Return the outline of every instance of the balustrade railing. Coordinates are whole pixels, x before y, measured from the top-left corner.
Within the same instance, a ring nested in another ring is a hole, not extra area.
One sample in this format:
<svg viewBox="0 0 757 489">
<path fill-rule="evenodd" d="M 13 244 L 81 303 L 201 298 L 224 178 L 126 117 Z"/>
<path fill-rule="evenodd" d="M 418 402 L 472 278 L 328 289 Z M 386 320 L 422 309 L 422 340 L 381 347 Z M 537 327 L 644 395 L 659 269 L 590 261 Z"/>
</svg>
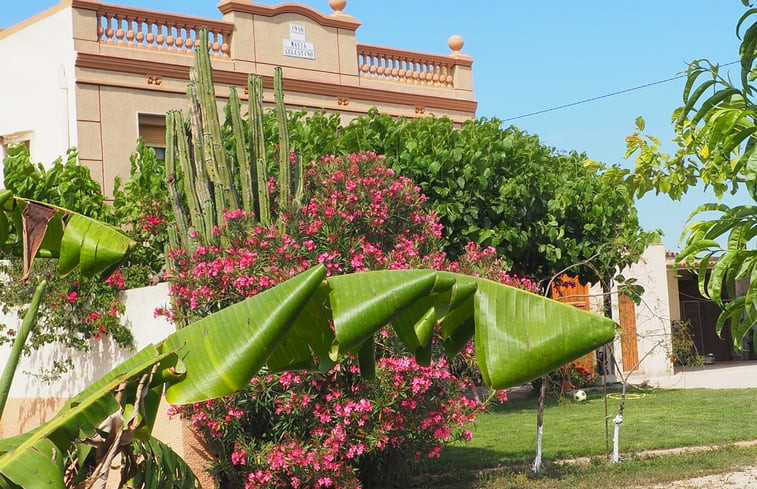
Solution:
<svg viewBox="0 0 757 489">
<path fill-rule="evenodd" d="M 358 65 L 360 76 L 371 79 L 392 81 L 429 86 L 448 88 L 454 88 L 452 75 L 455 59 L 444 56 L 406 51 L 371 45 L 357 44 Z"/>
<path fill-rule="evenodd" d="M 230 42 L 233 24 L 227 22 L 197 17 L 177 15 L 154 11 L 90 2 L 95 6 L 98 22 L 98 38 L 100 42 L 131 47 L 189 53 L 195 44 L 201 27 L 208 27 L 208 43 L 211 56 L 230 57 Z"/>
</svg>

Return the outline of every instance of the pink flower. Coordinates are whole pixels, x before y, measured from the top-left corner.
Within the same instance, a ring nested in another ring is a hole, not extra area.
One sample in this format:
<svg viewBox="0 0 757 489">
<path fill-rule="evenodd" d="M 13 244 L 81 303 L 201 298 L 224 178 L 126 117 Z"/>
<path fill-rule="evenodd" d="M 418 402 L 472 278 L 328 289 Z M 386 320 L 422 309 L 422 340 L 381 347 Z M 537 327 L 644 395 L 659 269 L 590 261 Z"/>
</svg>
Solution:
<svg viewBox="0 0 757 489">
<path fill-rule="evenodd" d="M 246 465 L 246 452 L 243 448 L 232 452 L 231 457 L 231 461 L 233 465 Z"/>
<path fill-rule="evenodd" d="M 498 401 L 498 402 L 503 403 L 507 401 L 508 399 L 507 390 L 503 389 L 496 391 L 496 397 Z"/>
</svg>

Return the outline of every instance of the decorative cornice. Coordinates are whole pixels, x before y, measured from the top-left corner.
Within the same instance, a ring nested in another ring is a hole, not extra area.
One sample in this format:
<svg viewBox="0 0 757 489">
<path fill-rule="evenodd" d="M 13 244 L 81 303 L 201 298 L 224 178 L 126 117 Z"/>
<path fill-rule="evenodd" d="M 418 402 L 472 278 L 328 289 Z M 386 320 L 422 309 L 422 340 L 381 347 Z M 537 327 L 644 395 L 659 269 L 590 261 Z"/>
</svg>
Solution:
<svg viewBox="0 0 757 489">
<path fill-rule="evenodd" d="M 431 108 L 474 114 L 477 107 L 477 101 L 402 92 L 402 85 L 397 84 L 397 91 L 345 85 L 291 78 L 284 78 L 284 83 L 288 90 L 294 92 L 355 100 L 361 100 L 373 103 L 397 104 L 412 107 L 425 107 L 427 111 Z M 149 75 L 188 81 L 190 66 L 177 65 L 145 60 L 129 59 L 101 54 L 81 52 L 77 54 L 76 67 L 114 72 Z M 213 77 L 216 84 L 247 87 L 247 73 L 214 69 Z M 268 89 L 273 89 L 273 77 L 263 75 L 263 86 Z"/>
<path fill-rule="evenodd" d="M 337 28 L 354 31 L 362 24 L 350 16 L 345 15 L 341 15 L 337 17 L 327 16 L 316 10 L 305 5 L 294 3 L 284 3 L 273 6 L 264 5 L 253 3 L 249 1 L 231 0 L 222 0 L 216 7 L 224 14 L 232 12 L 240 12 L 255 15 L 270 17 L 276 16 L 282 14 L 295 14 L 304 16 L 323 26 Z"/>
</svg>

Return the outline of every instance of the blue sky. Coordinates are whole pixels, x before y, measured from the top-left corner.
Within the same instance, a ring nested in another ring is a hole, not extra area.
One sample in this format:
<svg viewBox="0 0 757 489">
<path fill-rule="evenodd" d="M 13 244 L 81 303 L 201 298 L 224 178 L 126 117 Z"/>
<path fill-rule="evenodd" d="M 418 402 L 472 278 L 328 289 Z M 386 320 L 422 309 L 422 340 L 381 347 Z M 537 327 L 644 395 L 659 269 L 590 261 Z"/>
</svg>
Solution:
<svg viewBox="0 0 757 489">
<path fill-rule="evenodd" d="M 448 53 L 447 40 L 451 34 L 461 34 L 465 40 L 463 51 L 474 58 L 474 80 L 479 116 L 496 117 L 540 137 L 543 142 L 562 151 L 585 151 L 590 158 L 608 163 L 624 163 L 625 137 L 633 131 L 635 117 L 644 116 L 648 132 L 667 142 L 673 137 L 669 116 L 680 103 L 684 79 L 680 79 L 543 114 L 510 120 L 514 117 L 668 79 L 682 72 L 690 61 L 703 57 L 721 65 L 738 59 L 738 43 L 734 27 L 745 8 L 739 0 L 640 0 L 632 1 L 585 0 L 577 1 L 473 0 L 349 0 L 345 11 L 364 23 L 357 31 L 358 42 L 443 54 Z M 679 203 L 664 197 L 647 196 L 637 205 L 643 227 L 663 230 L 666 247 L 676 251 L 684 221 L 695 206 L 715 199 L 711 192 L 692 191 Z M 109 2 L 166 11 L 219 18 L 215 0 L 125 0 Z M 58 3 L 54 0 L 0 0 L 0 26 L 6 27 Z M 306 4 L 329 14 L 328 0 L 302 0 Z M 728 204 L 747 203 L 748 197 L 739 196 L 726 199 Z M 669 143 L 664 148 L 673 153 L 675 147 Z M 258 3 L 274 4 L 279 2 L 262 0 Z"/>
</svg>

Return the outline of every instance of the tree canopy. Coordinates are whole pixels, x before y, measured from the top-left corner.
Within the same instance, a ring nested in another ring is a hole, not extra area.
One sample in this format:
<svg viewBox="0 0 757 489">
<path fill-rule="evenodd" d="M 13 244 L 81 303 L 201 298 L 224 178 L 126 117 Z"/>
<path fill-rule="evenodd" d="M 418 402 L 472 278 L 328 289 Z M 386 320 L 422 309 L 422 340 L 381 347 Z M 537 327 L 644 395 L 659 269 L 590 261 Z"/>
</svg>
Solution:
<svg viewBox="0 0 757 489">
<path fill-rule="evenodd" d="M 417 183 L 428 198 L 427 207 L 438 213 L 445 228 L 443 238 L 445 251 L 454 257 L 462 253 L 468 241 L 495 247 L 500 255 L 511 261 L 514 273 L 536 278 L 547 278 L 569 267 L 590 259 L 591 263 L 571 270 L 586 282 L 612 276 L 616 269 L 635 262 L 648 244 L 658 239 L 655 233 L 646 232 L 640 227 L 632 196 L 624 184 L 606 184 L 597 168 L 583 165 L 587 155 L 575 152 L 560 152 L 542 143 L 539 138 L 511 126 L 506 128 L 500 120 L 483 118 L 468 121 L 458 128 L 447 118 L 394 119 L 374 110 L 342 127 L 337 116 L 294 114 L 290 120 L 289 133 L 294 150 L 301 151 L 304 159 L 315 159 L 323 150 L 337 154 L 358 151 L 372 151 L 385 155 L 393 170 Z"/>
</svg>

